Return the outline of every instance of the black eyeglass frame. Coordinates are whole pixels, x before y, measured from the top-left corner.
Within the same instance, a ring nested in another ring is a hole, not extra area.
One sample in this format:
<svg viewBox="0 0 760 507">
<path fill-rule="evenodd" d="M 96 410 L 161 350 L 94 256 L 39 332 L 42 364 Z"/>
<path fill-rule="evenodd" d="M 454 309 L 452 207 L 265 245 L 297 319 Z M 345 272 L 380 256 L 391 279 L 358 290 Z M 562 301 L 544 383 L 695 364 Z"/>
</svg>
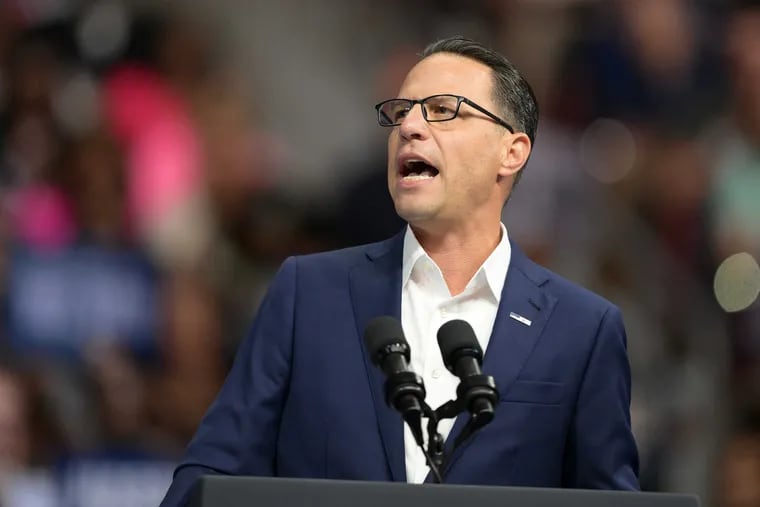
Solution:
<svg viewBox="0 0 760 507">
<path fill-rule="evenodd" d="M 450 121 L 457 118 L 462 103 L 465 103 L 487 116 L 514 134 L 515 132 L 514 128 L 501 118 L 466 97 L 452 94 L 438 94 L 420 99 L 414 99 L 394 98 L 385 100 L 375 105 L 378 116 L 378 123 L 384 127 L 392 127 L 400 125 L 401 122 L 387 124 L 383 124 L 381 120 L 381 114 L 390 120 L 389 118 L 381 112 L 382 106 L 389 102 L 398 101 L 402 101 L 409 104 L 408 113 L 413 108 L 415 104 L 420 104 L 423 117 L 427 122 L 441 122 Z M 430 99 L 437 97 L 453 97 L 457 99 L 457 104 L 452 118 L 433 120 L 428 119 L 424 103 Z"/>
</svg>

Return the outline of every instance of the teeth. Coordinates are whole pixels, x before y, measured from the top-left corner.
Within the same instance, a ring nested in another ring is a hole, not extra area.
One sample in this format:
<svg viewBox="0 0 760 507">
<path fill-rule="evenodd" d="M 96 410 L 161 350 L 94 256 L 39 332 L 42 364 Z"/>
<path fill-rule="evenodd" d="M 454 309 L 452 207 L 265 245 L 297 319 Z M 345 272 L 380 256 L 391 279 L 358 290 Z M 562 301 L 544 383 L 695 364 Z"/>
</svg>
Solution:
<svg viewBox="0 0 760 507">
<path fill-rule="evenodd" d="M 422 180 L 431 179 L 433 178 L 433 176 L 430 172 L 426 171 L 425 170 L 422 174 L 414 173 L 412 173 L 404 177 L 403 179 L 409 181 L 418 181 Z"/>
<path fill-rule="evenodd" d="M 407 159 L 403 165 L 405 175 L 402 175 L 402 179 L 406 181 L 417 181 L 431 179 L 435 177 L 438 173 L 436 169 L 429 165 L 428 162 L 422 159 Z"/>
<path fill-rule="evenodd" d="M 404 166 L 408 169 L 409 168 L 413 165 L 419 163 L 426 164 L 428 163 L 421 159 L 410 159 L 404 162 Z"/>
</svg>

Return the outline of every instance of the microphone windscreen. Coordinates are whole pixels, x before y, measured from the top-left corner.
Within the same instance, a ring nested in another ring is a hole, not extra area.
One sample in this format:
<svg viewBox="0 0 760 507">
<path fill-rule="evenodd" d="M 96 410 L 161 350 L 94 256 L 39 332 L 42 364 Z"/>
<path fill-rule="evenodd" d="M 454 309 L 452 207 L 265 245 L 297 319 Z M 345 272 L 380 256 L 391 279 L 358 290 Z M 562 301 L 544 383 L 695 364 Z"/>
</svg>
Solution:
<svg viewBox="0 0 760 507">
<path fill-rule="evenodd" d="M 460 353 L 464 352 L 476 358 L 479 364 L 482 363 L 482 350 L 472 327 L 464 320 L 456 319 L 444 323 L 440 328 L 437 334 L 438 344 L 446 367 L 452 370 L 456 359 Z"/>
<path fill-rule="evenodd" d="M 365 345 L 371 356 L 375 357 L 378 352 L 391 345 L 400 343 L 407 344 L 401 324 L 396 318 L 389 316 L 381 316 L 373 319 L 367 326 L 364 333 L 364 339 Z"/>
</svg>

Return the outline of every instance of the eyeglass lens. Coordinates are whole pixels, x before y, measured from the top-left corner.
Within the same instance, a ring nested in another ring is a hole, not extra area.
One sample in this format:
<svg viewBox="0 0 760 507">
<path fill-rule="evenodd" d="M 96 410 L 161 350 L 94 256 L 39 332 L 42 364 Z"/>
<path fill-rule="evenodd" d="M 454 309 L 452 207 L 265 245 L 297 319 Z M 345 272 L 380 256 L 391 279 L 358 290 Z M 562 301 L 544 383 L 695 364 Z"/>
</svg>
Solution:
<svg viewBox="0 0 760 507">
<path fill-rule="evenodd" d="M 451 95 L 440 95 L 426 98 L 422 104 L 424 108 L 424 115 L 428 121 L 443 121 L 453 119 L 457 114 L 458 97 Z M 382 124 L 393 125 L 400 123 L 413 106 L 412 102 L 406 99 L 397 99 L 388 101 L 381 106 L 379 118 Z"/>
</svg>

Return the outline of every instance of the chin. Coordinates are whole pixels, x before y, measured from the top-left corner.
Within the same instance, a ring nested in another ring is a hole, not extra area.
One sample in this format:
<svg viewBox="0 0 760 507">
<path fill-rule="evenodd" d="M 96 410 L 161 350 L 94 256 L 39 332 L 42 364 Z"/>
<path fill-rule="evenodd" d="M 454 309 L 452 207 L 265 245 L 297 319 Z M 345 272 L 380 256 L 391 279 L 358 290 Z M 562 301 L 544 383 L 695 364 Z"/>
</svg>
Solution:
<svg viewBox="0 0 760 507">
<path fill-rule="evenodd" d="M 433 214 L 426 210 L 413 209 L 397 209 L 397 212 L 400 217 L 408 223 L 414 225 L 427 223 L 433 218 Z"/>
<path fill-rule="evenodd" d="M 438 208 L 434 203 L 429 200 L 419 198 L 423 196 L 400 195 L 394 199 L 394 204 L 397 214 L 408 223 L 422 222 L 426 222 L 434 218 L 438 215 Z"/>
</svg>

